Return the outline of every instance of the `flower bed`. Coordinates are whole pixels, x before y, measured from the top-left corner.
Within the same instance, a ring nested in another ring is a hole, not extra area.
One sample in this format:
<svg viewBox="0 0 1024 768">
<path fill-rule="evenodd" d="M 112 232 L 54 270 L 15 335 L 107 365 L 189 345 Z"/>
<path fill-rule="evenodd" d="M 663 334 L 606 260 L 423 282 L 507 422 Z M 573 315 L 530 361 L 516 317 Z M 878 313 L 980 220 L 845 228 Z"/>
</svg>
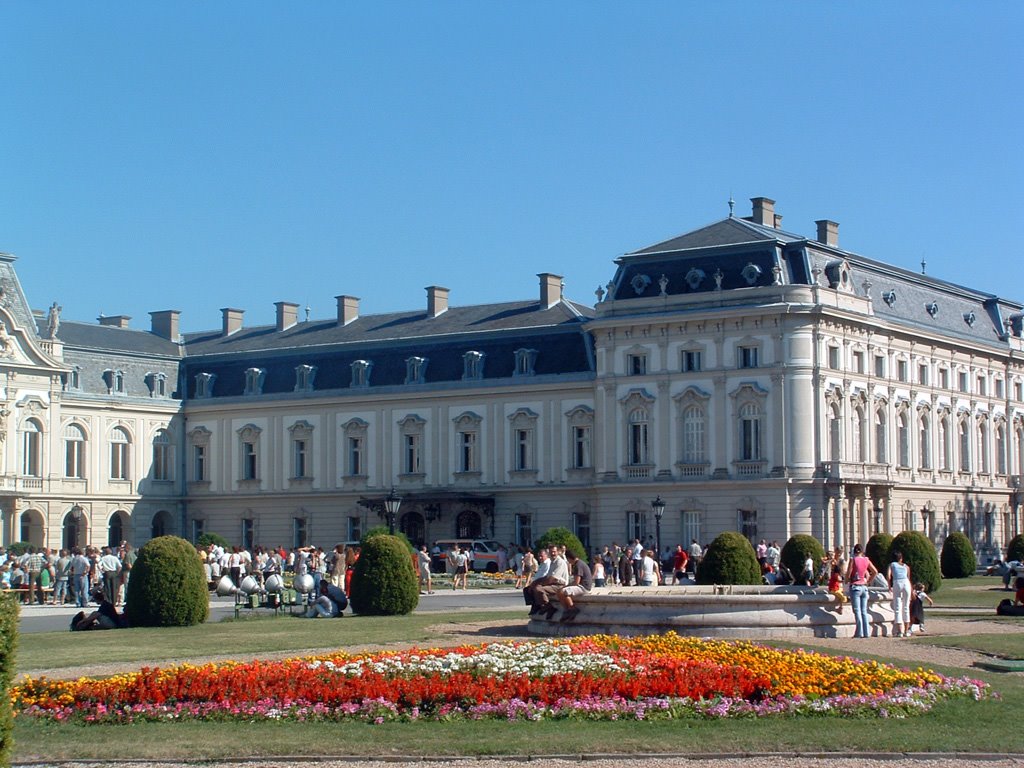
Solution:
<svg viewBox="0 0 1024 768">
<path fill-rule="evenodd" d="M 596 637 L 354 655 L 340 653 L 323 657 L 154 668 L 108 678 L 67 681 L 29 678 L 11 692 L 17 716 L 90 723 L 185 719 L 202 720 L 245 719 L 341 720 L 354 719 L 378 723 L 390 720 L 473 718 L 512 719 L 569 718 L 602 719 L 703 718 L 792 714 L 901 717 L 924 711 L 943 698 L 969 696 L 979 700 L 991 694 L 981 681 L 947 678 L 927 670 L 902 670 L 882 664 L 801 651 L 783 651 L 750 643 L 702 640 L 669 635 L 639 638 Z"/>
</svg>

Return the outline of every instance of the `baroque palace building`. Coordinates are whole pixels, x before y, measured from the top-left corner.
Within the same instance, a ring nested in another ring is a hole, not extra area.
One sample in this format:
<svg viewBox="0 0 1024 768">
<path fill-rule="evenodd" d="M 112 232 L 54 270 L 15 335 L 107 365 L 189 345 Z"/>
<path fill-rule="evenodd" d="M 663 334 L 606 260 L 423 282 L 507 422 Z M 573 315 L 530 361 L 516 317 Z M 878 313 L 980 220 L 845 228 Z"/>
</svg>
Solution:
<svg viewBox="0 0 1024 768">
<path fill-rule="evenodd" d="M 225 307 L 220 330 L 181 335 L 177 310 L 153 312 L 150 331 L 130 329 L 124 316 L 101 317 L 98 324 L 62 321 L 59 306 L 33 313 L 21 291 L 11 256 L 0 255 L 0 504 L 3 544 L 19 540 L 47 546 L 145 540 L 168 532 L 194 539 L 207 530 L 242 545 L 335 545 L 381 523 L 384 499 L 393 487 L 402 500 L 397 524 L 413 541 L 483 537 L 525 544 L 553 525 L 570 526 L 590 547 L 654 534 L 653 498 L 663 499 L 662 544 L 705 542 L 724 530 L 740 530 L 753 541 L 808 533 L 830 545 L 862 542 L 875 531 L 919 530 L 939 545 L 949 531 L 964 531 L 982 554 L 995 555 L 1021 527 L 1021 477 L 1024 471 L 1024 309 L 1017 303 L 860 256 L 839 247 L 837 223 L 821 220 L 814 239 L 783 231 L 772 200 L 754 197 L 751 217 L 730 217 L 619 258 L 614 276 L 591 307 L 565 298 L 560 275 L 542 273 L 536 300 L 450 307 L 448 289 L 431 285 L 421 310 L 362 316 L 357 297 L 338 295 L 335 318 L 300 321 L 298 304 L 278 301 L 275 326 L 246 327 L 242 310 Z"/>
</svg>

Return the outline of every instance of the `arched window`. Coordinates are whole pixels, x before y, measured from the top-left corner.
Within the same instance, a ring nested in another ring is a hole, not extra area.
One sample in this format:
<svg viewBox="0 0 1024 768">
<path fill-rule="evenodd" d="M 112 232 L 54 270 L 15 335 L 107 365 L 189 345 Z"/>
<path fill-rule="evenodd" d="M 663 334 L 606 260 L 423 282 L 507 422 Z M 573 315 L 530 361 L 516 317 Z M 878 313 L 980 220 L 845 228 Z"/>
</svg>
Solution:
<svg viewBox="0 0 1024 768">
<path fill-rule="evenodd" d="M 977 428 L 977 463 L 979 471 L 983 474 L 988 474 L 990 471 L 990 466 L 988 448 L 988 435 L 989 433 L 987 420 L 983 419 L 979 421 Z"/>
<path fill-rule="evenodd" d="M 482 534 L 482 526 L 480 514 L 471 510 L 464 510 L 458 514 L 456 521 L 456 537 L 460 539 L 473 539 L 480 538 Z"/>
<path fill-rule="evenodd" d="M 887 422 L 884 407 L 879 407 L 875 412 L 875 463 L 884 464 L 888 463 L 887 446 Z"/>
<path fill-rule="evenodd" d="M 129 480 L 129 459 L 130 439 L 124 428 L 116 427 L 111 431 L 110 444 L 110 478 L 116 480 Z"/>
<path fill-rule="evenodd" d="M 85 434 L 81 426 L 74 424 L 68 424 L 65 429 L 64 435 L 65 453 L 65 477 L 70 478 L 80 479 L 85 477 Z"/>
<path fill-rule="evenodd" d="M 959 466 L 960 472 L 967 473 L 971 471 L 970 452 L 970 438 L 969 419 L 966 417 L 961 419 L 958 426 L 959 432 Z"/>
<path fill-rule="evenodd" d="M 649 453 L 649 417 L 647 409 L 642 407 L 638 407 L 629 412 L 628 439 L 628 464 L 633 465 L 644 465 L 648 463 Z"/>
<path fill-rule="evenodd" d="M 928 412 L 922 412 L 919 417 L 919 466 L 923 469 L 932 469 L 931 450 L 931 422 Z"/>
<path fill-rule="evenodd" d="M 704 463 L 707 461 L 705 435 L 705 415 L 704 410 L 700 405 L 693 404 L 684 408 L 682 416 L 682 462 L 692 464 Z"/>
<path fill-rule="evenodd" d="M 906 468 L 910 466 L 910 442 L 908 416 L 903 410 L 897 415 L 898 443 L 898 458 L 899 466 Z"/>
<path fill-rule="evenodd" d="M 838 404 L 832 403 L 829 407 L 828 412 L 829 458 L 833 461 L 841 461 L 842 457 L 842 437 L 841 432 L 840 409 Z"/>
<path fill-rule="evenodd" d="M 170 514 L 165 510 L 161 510 L 156 513 L 152 519 L 151 528 L 151 538 L 156 538 L 161 536 L 168 535 L 171 531 L 171 521 Z"/>
<path fill-rule="evenodd" d="M 996 470 L 998 474 L 1003 475 L 1007 474 L 1006 435 L 1006 425 L 1000 422 L 996 424 L 995 433 L 995 460 Z"/>
<path fill-rule="evenodd" d="M 939 469 L 945 471 L 951 471 L 951 435 L 949 425 L 949 414 L 943 414 L 938 421 L 938 438 L 939 460 Z"/>
<path fill-rule="evenodd" d="M 760 461 L 762 457 L 761 436 L 761 412 L 759 406 L 755 403 L 746 403 L 741 407 L 739 416 L 740 420 L 740 461 Z"/>
<path fill-rule="evenodd" d="M 36 419 L 29 419 L 23 424 L 22 433 L 22 460 L 21 471 L 22 475 L 33 477 L 41 477 L 42 458 L 41 454 L 42 448 L 42 426 Z"/>
<path fill-rule="evenodd" d="M 854 410 L 853 414 L 852 429 L 852 456 L 854 461 L 863 462 L 867 460 L 867 456 L 865 436 L 866 426 L 865 412 L 863 407 L 858 405 Z"/>
<path fill-rule="evenodd" d="M 170 435 L 167 430 L 159 430 L 153 440 L 153 479 L 159 481 L 171 481 L 174 477 L 174 450 Z"/>
</svg>

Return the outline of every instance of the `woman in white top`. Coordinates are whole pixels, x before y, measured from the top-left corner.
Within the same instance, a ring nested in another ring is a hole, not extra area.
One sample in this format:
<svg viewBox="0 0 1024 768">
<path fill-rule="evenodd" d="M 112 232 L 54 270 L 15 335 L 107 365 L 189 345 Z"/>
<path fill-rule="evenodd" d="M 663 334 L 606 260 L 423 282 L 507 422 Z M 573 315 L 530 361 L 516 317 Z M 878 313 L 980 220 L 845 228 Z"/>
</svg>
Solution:
<svg viewBox="0 0 1024 768">
<path fill-rule="evenodd" d="M 894 637 L 909 636 L 910 630 L 911 575 L 909 566 L 904 563 L 902 551 L 893 551 L 893 562 L 889 565 L 888 574 L 890 586 L 893 596 L 894 624 Z"/>
<path fill-rule="evenodd" d="M 649 549 L 645 551 L 641 564 L 640 582 L 641 586 L 655 586 L 660 584 L 660 570 L 654 556 L 654 552 Z"/>
</svg>

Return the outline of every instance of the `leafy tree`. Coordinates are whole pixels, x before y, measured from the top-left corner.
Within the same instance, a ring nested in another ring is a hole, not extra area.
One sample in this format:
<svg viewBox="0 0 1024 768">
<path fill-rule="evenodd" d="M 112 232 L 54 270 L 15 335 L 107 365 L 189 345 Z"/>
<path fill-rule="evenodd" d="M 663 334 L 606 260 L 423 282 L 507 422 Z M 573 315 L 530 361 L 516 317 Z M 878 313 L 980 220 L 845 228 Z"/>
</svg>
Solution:
<svg viewBox="0 0 1024 768">
<path fill-rule="evenodd" d="M 577 536 L 568 529 L 564 527 L 554 527 L 545 532 L 535 543 L 535 549 L 538 550 L 549 547 L 555 544 L 565 547 L 568 552 L 572 552 L 578 558 L 587 561 L 588 557 L 587 553 L 582 543 Z"/>
<path fill-rule="evenodd" d="M 210 532 L 205 532 L 197 538 L 196 546 L 199 550 L 212 544 L 221 548 L 230 549 L 231 545 L 226 538 L 216 533 Z"/>
<path fill-rule="evenodd" d="M 364 538 L 361 547 L 361 554 L 354 567 L 351 590 L 351 605 L 356 613 L 364 615 L 404 615 L 412 612 L 418 604 L 419 590 L 418 578 L 407 543 L 398 537 L 384 533 Z"/>
<path fill-rule="evenodd" d="M 132 568 L 126 595 L 126 610 L 131 626 L 191 626 L 205 622 L 209 613 L 209 596 L 205 572 L 197 550 L 186 540 L 176 536 L 162 536 L 150 540 L 138 550 L 136 561 Z"/>
<path fill-rule="evenodd" d="M 940 557 L 941 571 L 943 577 L 952 579 L 965 578 L 975 575 L 977 566 L 977 559 L 970 541 L 966 535 L 959 531 L 953 531 L 944 541 Z"/>
<path fill-rule="evenodd" d="M 921 533 L 916 531 L 904 531 L 897 535 L 893 540 L 890 550 L 890 561 L 894 552 L 902 552 L 905 562 L 910 568 L 910 575 L 913 583 L 922 582 L 925 586 L 925 591 L 930 594 L 938 591 L 941 586 L 942 580 L 938 559 L 935 548 L 931 541 Z"/>
<path fill-rule="evenodd" d="M 1006 557 L 1007 561 L 1017 560 L 1018 561 L 1024 561 L 1024 534 L 1018 534 L 1011 539 L 1007 547 L 1007 553 Z"/>
<path fill-rule="evenodd" d="M 698 567 L 696 577 L 697 583 L 706 585 L 715 584 L 762 585 L 761 573 L 754 549 L 746 538 L 738 532 L 724 532 L 712 541 Z"/>
<path fill-rule="evenodd" d="M 816 577 L 826 554 L 820 542 L 814 537 L 804 534 L 796 534 L 787 541 L 781 551 L 780 558 L 781 562 L 792 574 L 799 584 L 801 574 L 804 569 L 804 563 L 809 555 L 813 560 L 813 575 Z"/>
</svg>

